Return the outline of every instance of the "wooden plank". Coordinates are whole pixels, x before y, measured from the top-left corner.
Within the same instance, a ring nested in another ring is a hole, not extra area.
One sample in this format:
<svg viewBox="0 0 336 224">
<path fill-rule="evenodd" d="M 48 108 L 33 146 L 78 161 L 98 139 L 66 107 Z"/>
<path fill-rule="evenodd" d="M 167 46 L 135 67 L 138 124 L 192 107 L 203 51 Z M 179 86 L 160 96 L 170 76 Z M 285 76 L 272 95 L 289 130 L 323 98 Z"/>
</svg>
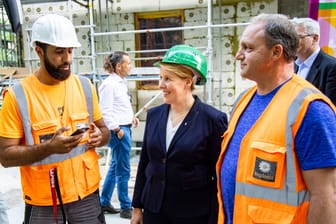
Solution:
<svg viewBox="0 0 336 224">
<path fill-rule="evenodd" d="M 6 68 L 1 68 L 0 71 L 0 81 L 2 81 L 8 78 L 16 73 L 16 68 L 14 67 L 8 67 Z"/>
</svg>

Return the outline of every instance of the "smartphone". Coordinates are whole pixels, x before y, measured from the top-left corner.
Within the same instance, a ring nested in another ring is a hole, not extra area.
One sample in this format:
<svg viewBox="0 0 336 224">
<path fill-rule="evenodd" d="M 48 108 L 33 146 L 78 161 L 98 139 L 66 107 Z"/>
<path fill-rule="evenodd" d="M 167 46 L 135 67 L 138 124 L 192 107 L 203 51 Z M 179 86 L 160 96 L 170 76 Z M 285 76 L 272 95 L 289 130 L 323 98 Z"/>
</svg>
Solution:
<svg viewBox="0 0 336 224">
<path fill-rule="evenodd" d="M 85 132 L 90 128 L 85 124 L 80 124 L 75 127 L 77 127 L 76 131 L 75 131 L 70 135 L 73 136 L 84 133 Z"/>
</svg>

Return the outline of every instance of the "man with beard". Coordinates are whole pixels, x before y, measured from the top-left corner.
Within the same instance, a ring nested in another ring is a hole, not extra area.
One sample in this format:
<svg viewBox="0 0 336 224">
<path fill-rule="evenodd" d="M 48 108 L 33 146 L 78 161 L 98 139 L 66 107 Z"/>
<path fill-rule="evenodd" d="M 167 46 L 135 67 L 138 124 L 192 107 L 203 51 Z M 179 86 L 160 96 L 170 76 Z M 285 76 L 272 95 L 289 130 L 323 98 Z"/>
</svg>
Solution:
<svg viewBox="0 0 336 224">
<path fill-rule="evenodd" d="M 38 18 L 32 28 L 32 40 L 31 45 L 35 50 L 40 60 L 40 67 L 37 71 L 9 89 L 5 95 L 0 117 L 0 162 L 4 167 L 20 166 L 22 190 L 25 203 L 25 209 L 24 224 L 42 224 L 55 223 L 85 223 L 90 224 L 105 223 L 104 215 L 100 206 L 98 189 L 99 189 L 100 174 L 97 155 L 94 148 L 108 144 L 110 135 L 102 117 L 98 102 L 98 98 L 93 86 L 88 79 L 72 74 L 70 68 L 72 61 L 73 48 L 80 47 L 73 24 L 66 17 L 50 14 Z"/>
</svg>

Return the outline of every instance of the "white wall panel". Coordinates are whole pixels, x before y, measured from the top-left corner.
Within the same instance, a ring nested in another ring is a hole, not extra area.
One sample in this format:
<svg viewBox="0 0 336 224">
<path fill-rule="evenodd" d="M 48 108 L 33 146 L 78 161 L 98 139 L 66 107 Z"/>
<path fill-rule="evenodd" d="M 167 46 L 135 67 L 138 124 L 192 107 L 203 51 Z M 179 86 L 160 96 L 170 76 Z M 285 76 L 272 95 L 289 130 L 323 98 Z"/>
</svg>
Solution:
<svg viewBox="0 0 336 224">
<path fill-rule="evenodd" d="M 209 1 L 205 0 L 200 3 L 200 1 L 198 0 L 184 0 L 180 1 L 158 0 L 146 0 L 136 1 L 136 5 L 134 0 L 121 0 L 119 1 L 115 1 L 112 5 L 112 11 L 117 13 L 134 12 L 146 12 L 150 11 L 169 10 L 177 9 L 190 8 L 207 7 L 208 2 Z"/>
<path fill-rule="evenodd" d="M 271 2 L 257 2 L 251 3 L 252 7 L 251 8 L 252 15 L 255 16 L 262 13 L 277 13 L 278 11 L 278 3 L 275 1 Z"/>
<path fill-rule="evenodd" d="M 215 8 L 213 11 L 213 20 L 215 21 L 219 19 L 220 17 L 220 15 L 222 19 L 230 19 L 234 17 L 236 12 L 236 10 L 234 6 L 227 5 L 223 5 L 221 11 L 219 11 L 219 7 Z M 221 16 L 219 13 L 219 12 L 221 12 Z"/>
<path fill-rule="evenodd" d="M 251 14 L 251 8 L 249 3 L 243 2 L 241 2 L 237 4 L 237 12 L 236 16 L 239 17 L 249 17 Z"/>
</svg>

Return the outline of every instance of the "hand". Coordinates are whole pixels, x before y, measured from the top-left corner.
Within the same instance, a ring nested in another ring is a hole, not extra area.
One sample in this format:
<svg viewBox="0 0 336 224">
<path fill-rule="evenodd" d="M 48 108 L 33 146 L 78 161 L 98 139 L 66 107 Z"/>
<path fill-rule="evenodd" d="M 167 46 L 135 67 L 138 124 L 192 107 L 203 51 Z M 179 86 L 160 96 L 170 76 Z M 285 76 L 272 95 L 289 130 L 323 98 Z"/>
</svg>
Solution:
<svg viewBox="0 0 336 224">
<path fill-rule="evenodd" d="M 120 128 L 120 129 L 116 135 L 117 135 L 118 139 L 122 139 L 124 135 L 124 133 L 123 129 Z"/>
<path fill-rule="evenodd" d="M 134 117 L 132 123 L 133 123 L 133 127 L 136 128 L 138 127 L 139 123 L 139 119 L 136 117 Z"/>
<path fill-rule="evenodd" d="M 134 207 L 133 212 L 131 220 L 131 224 L 143 224 L 143 216 L 142 209 L 139 208 L 135 208 Z"/>
<path fill-rule="evenodd" d="M 93 123 L 90 124 L 89 135 L 89 139 L 87 143 L 88 148 L 95 148 L 100 146 L 102 139 L 102 134 L 99 128 Z"/>
<path fill-rule="evenodd" d="M 70 130 L 70 128 L 68 127 L 62 127 L 56 131 L 54 135 L 50 140 L 46 141 L 46 144 L 48 144 L 48 149 L 53 153 L 59 154 L 66 153 L 70 152 L 73 148 L 77 146 L 81 140 L 82 136 L 83 138 L 84 133 L 73 136 L 64 136 L 63 133 Z"/>
</svg>

